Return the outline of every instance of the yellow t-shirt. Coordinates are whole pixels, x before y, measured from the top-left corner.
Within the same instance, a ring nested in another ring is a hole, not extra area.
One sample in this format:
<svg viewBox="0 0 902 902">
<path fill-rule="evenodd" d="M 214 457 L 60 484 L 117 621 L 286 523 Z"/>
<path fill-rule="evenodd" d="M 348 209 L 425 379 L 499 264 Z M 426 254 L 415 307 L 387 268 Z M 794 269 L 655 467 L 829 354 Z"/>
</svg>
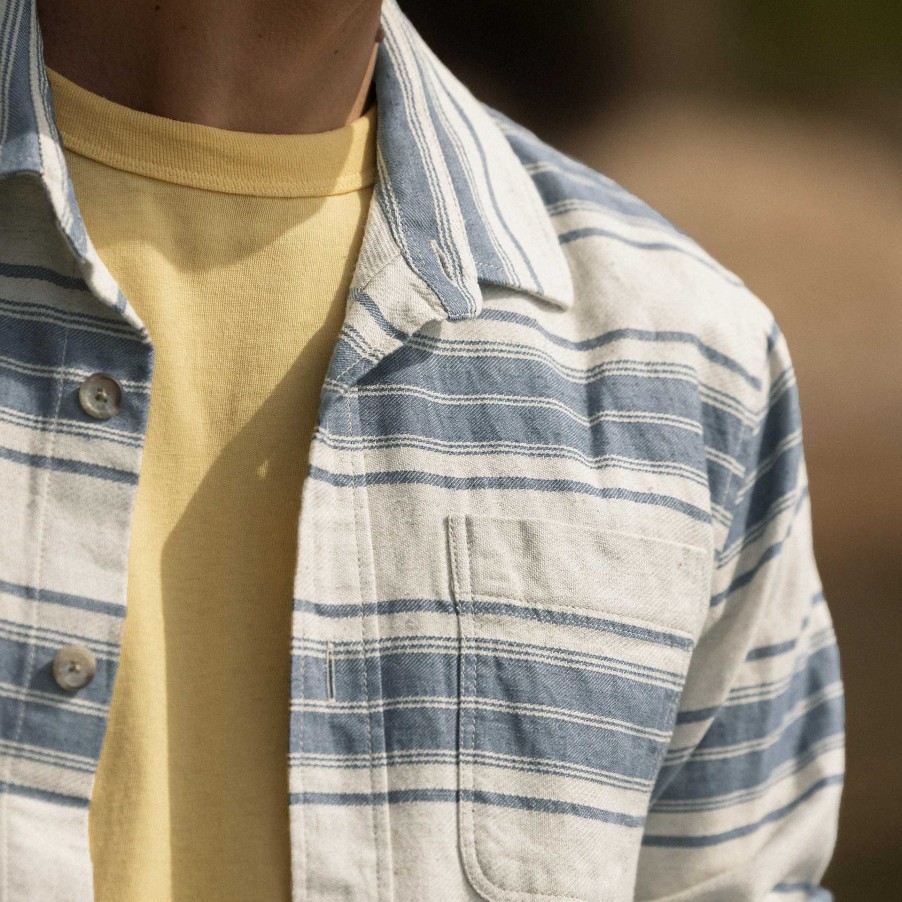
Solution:
<svg viewBox="0 0 902 902">
<path fill-rule="evenodd" d="M 88 820 L 98 902 L 285 900 L 290 898 L 287 767 L 292 593 L 301 489 L 322 383 L 342 320 L 375 177 L 375 107 L 344 128 L 319 134 L 278 136 L 233 132 L 151 116 L 111 103 L 50 72 L 57 117 L 79 206 L 98 252 L 143 320 L 156 346 L 147 435 L 134 515 L 122 655 Z"/>
</svg>

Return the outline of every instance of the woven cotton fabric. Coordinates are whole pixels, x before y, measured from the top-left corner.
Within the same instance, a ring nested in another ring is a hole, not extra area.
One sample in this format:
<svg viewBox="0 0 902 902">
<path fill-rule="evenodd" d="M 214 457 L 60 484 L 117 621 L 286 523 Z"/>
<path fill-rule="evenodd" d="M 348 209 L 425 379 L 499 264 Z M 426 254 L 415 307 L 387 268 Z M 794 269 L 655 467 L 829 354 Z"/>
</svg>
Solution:
<svg viewBox="0 0 902 902">
<path fill-rule="evenodd" d="M 798 393 L 785 340 L 767 307 L 689 238 L 614 182 L 559 153 L 476 100 L 434 57 L 391 1 L 376 70 L 378 178 L 341 332 L 330 359 L 303 485 L 295 581 L 288 768 L 294 900 L 793 900 L 830 898 L 819 884 L 834 842 L 843 770 L 843 696 L 837 649 L 813 554 Z M 5 0 L 0 15 L 0 899 L 92 898 L 87 816 L 120 648 L 131 518 L 146 426 L 155 351 L 144 324 L 96 255 L 78 214 L 54 122 L 31 1 Z M 88 646 L 97 658 L 97 676 L 78 694 L 60 691 L 50 673 L 55 650 L 69 642 Z M 91 420 L 78 405 L 78 385 L 97 371 L 111 373 L 124 388 L 123 412 L 109 421 Z"/>
</svg>

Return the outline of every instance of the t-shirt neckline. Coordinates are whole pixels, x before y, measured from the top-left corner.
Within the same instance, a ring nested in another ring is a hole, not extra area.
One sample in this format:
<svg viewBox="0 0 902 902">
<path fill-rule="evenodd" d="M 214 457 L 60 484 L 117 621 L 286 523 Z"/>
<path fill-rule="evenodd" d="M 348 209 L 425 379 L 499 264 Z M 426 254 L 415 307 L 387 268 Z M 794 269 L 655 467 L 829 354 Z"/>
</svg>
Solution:
<svg viewBox="0 0 902 902">
<path fill-rule="evenodd" d="M 376 173 L 376 103 L 356 120 L 335 130 L 309 134 L 265 134 L 236 131 L 175 120 L 131 109 L 95 94 L 48 68 L 58 130 L 67 150 L 114 168 L 162 181 L 216 192 L 271 197 L 313 197 L 347 193 L 374 184 Z"/>
</svg>

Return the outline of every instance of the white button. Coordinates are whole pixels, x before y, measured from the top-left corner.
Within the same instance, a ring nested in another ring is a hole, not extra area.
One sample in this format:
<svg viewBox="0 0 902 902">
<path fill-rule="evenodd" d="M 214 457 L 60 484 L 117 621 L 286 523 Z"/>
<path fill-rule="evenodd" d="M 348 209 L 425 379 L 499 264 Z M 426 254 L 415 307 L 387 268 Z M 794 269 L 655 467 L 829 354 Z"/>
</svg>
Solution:
<svg viewBox="0 0 902 902">
<path fill-rule="evenodd" d="M 53 671 L 54 679 L 61 688 L 70 692 L 76 691 L 86 686 L 94 677 L 96 670 L 96 661 L 89 649 L 79 645 L 71 645 L 61 648 L 57 653 L 53 662 Z"/>
<path fill-rule="evenodd" d="M 118 382 L 111 376 L 105 373 L 94 373 L 86 378 L 82 383 L 79 390 L 79 401 L 84 411 L 89 415 L 97 419 L 106 420 L 116 415 L 121 408 L 122 396 L 122 389 Z"/>
</svg>

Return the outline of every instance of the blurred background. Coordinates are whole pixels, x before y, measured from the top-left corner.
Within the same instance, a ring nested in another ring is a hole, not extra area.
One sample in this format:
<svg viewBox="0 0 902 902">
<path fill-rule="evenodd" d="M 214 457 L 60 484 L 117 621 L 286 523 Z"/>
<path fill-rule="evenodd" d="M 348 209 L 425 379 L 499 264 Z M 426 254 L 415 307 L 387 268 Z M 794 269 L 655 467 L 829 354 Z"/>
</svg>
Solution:
<svg viewBox="0 0 902 902">
<path fill-rule="evenodd" d="M 431 46 L 480 98 L 530 128 L 542 138 L 617 180 L 669 218 L 745 281 L 770 306 L 788 339 L 800 385 L 818 564 L 839 637 L 847 694 L 848 770 L 837 850 L 825 882 L 841 902 L 894 902 L 902 898 L 902 652 L 902 553 L 902 18 L 902 3 L 863 0 L 402 0 L 402 6 Z"/>
</svg>

